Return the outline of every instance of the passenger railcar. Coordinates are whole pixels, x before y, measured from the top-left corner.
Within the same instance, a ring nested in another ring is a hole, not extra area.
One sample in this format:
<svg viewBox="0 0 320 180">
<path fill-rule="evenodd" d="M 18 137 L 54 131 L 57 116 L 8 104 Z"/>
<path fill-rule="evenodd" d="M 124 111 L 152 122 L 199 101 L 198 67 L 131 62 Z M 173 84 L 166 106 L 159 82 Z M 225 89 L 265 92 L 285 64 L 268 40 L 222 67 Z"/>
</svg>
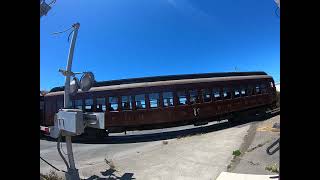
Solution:
<svg viewBox="0 0 320 180">
<path fill-rule="evenodd" d="M 276 91 L 273 78 L 264 72 L 232 72 L 228 73 L 216 73 L 163 76 L 96 82 L 89 92 L 79 92 L 71 98 L 72 107 L 81 109 L 86 112 L 105 112 L 105 129 L 109 132 L 122 132 L 128 130 L 158 128 L 190 124 L 199 124 L 217 120 L 251 110 L 261 110 L 274 107 L 276 100 Z M 58 109 L 63 107 L 63 87 L 56 87 L 44 96 L 44 126 L 52 126 L 55 112 L 56 114 Z"/>
</svg>

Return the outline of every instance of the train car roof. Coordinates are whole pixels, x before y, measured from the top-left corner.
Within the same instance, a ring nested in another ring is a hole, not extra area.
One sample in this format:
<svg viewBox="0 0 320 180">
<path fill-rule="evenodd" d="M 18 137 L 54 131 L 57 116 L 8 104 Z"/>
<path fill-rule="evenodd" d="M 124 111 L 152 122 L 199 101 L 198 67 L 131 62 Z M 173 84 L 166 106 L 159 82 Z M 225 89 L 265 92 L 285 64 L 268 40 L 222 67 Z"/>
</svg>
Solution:
<svg viewBox="0 0 320 180">
<path fill-rule="evenodd" d="M 207 78 L 218 77 L 242 76 L 262 75 L 266 75 L 268 74 L 262 71 L 256 71 L 254 72 L 231 72 L 211 73 L 191 74 L 172 75 L 160 76 L 145 77 L 114 80 L 95 82 L 93 85 L 93 87 L 111 86 L 114 85 L 130 84 L 137 83 L 151 82 L 162 81 L 174 80 L 189 79 Z M 64 91 L 64 86 L 59 86 L 61 87 L 56 87 L 51 89 L 50 92 Z"/>
<path fill-rule="evenodd" d="M 221 77 L 232 77 L 247 76 L 245 77 L 252 76 L 267 75 L 267 73 L 260 71 L 256 71 L 258 72 L 233 72 L 213 73 L 192 74 L 175 75 L 161 76 L 146 77 L 138 78 L 123 79 L 97 82 L 94 83 L 93 87 L 102 87 L 120 85 L 130 84 L 143 83 L 153 82 L 162 81 L 168 81 L 179 80 L 190 79 L 188 80 L 197 79 Z M 60 86 L 62 87 L 56 87 L 52 89 L 51 89 L 50 93 L 54 92 L 63 91 L 64 91 L 64 86 Z"/>
</svg>

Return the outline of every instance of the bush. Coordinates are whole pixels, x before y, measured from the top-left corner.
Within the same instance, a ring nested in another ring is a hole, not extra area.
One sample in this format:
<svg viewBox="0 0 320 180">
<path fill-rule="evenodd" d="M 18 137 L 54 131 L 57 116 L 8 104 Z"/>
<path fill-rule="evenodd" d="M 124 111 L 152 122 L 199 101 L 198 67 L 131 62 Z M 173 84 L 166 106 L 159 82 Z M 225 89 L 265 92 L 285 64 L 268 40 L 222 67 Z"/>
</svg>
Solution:
<svg viewBox="0 0 320 180">
<path fill-rule="evenodd" d="M 45 175 L 44 175 L 40 173 L 40 180 L 64 180 L 64 178 L 59 176 L 55 171 L 49 171 L 51 172 L 47 174 Z"/>
<path fill-rule="evenodd" d="M 240 156 L 241 154 L 240 150 L 236 150 L 235 152 L 234 150 L 232 154 L 235 156 Z"/>
<path fill-rule="evenodd" d="M 275 173 L 279 173 L 279 168 L 278 170 L 277 164 L 272 165 L 268 166 L 265 168 L 265 170 L 270 171 Z"/>
</svg>

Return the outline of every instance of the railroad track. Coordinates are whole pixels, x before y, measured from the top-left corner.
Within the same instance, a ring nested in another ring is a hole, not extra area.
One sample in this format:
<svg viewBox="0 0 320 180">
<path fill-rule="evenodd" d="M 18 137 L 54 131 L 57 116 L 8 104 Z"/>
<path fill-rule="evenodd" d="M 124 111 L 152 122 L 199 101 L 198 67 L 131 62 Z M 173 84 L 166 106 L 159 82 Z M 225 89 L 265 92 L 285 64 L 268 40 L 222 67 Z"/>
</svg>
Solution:
<svg viewBox="0 0 320 180">
<path fill-rule="evenodd" d="M 280 113 L 280 107 L 278 108 L 273 109 L 265 112 L 268 114 L 272 114 L 270 115 Z"/>
</svg>

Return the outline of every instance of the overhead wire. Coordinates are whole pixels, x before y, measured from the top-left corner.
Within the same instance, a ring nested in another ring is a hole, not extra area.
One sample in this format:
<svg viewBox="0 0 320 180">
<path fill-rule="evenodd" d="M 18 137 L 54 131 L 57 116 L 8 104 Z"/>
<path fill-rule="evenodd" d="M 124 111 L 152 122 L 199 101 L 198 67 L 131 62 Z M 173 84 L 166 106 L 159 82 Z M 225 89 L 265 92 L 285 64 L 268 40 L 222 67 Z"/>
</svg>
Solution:
<svg viewBox="0 0 320 180">
<path fill-rule="evenodd" d="M 57 32 L 52 33 L 52 35 L 57 35 L 68 31 L 73 28 L 75 27 L 73 26 L 71 26 L 71 27 L 65 30 Z M 69 33 L 68 38 L 68 42 L 70 42 L 70 38 L 71 34 L 75 31 L 73 30 Z"/>
<path fill-rule="evenodd" d="M 72 25 L 71 27 L 65 30 L 59 32 L 55 32 L 51 34 L 54 35 L 66 32 L 74 27 Z"/>
</svg>

